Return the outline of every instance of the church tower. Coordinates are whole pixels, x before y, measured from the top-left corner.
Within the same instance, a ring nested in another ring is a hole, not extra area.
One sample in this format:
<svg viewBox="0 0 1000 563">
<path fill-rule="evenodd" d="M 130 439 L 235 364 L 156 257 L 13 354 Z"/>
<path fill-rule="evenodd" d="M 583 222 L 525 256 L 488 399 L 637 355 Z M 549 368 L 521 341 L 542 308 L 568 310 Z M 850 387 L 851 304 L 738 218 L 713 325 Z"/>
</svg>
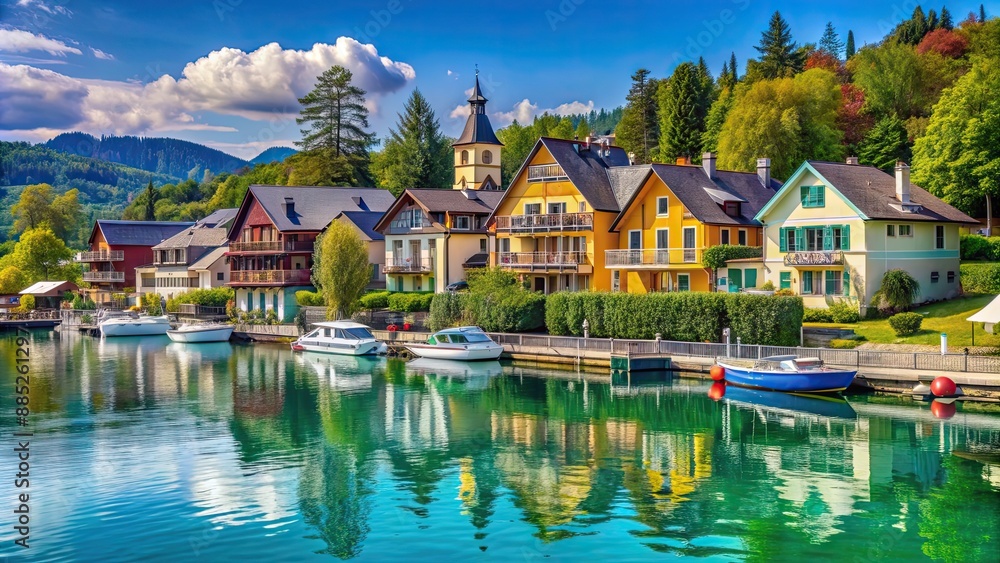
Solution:
<svg viewBox="0 0 1000 563">
<path fill-rule="evenodd" d="M 453 145 L 455 153 L 455 178 L 454 189 L 499 189 L 501 178 L 501 143 L 496 136 L 486 113 L 485 107 L 487 100 L 481 93 L 477 70 L 474 90 L 468 101 L 470 105 L 470 114 L 462 134 Z"/>
</svg>

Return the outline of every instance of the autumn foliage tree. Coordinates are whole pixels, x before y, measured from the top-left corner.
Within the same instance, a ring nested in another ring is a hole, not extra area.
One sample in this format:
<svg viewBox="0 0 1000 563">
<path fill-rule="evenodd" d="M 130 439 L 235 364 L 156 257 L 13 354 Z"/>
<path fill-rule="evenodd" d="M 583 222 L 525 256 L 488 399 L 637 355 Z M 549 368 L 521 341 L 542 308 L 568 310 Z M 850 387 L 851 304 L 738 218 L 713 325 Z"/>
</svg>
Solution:
<svg viewBox="0 0 1000 563">
<path fill-rule="evenodd" d="M 928 52 L 935 52 L 943 56 L 951 58 L 956 58 L 960 57 L 965 53 L 969 46 L 968 41 L 964 36 L 951 30 L 940 28 L 927 34 L 921 42 L 916 46 L 916 52 L 922 55 Z"/>
</svg>

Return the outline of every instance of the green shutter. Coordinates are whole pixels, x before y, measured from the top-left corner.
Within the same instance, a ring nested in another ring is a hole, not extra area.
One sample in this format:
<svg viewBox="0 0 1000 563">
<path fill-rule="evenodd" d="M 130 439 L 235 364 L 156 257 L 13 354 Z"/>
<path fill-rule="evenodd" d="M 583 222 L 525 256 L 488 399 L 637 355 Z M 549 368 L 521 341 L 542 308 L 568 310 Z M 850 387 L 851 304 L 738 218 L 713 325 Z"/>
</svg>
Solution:
<svg viewBox="0 0 1000 563">
<path fill-rule="evenodd" d="M 816 202 L 816 207 L 825 207 L 825 186 L 819 185 L 821 186 L 816 186 L 817 196 L 815 200 Z"/>
<path fill-rule="evenodd" d="M 782 226 L 779 230 L 779 246 L 781 252 L 787 252 L 787 228 Z"/>
<path fill-rule="evenodd" d="M 757 269 L 748 269 L 744 271 L 744 280 L 746 288 L 755 288 L 757 285 L 756 281 L 757 279 Z"/>
<path fill-rule="evenodd" d="M 833 227 L 828 225 L 823 228 L 823 250 L 833 250 Z"/>
<path fill-rule="evenodd" d="M 800 252 L 805 251 L 805 233 L 803 228 L 799 227 L 800 228 L 795 228 L 795 251 Z"/>
<path fill-rule="evenodd" d="M 808 207 L 809 193 L 809 186 L 800 186 L 800 202 L 803 207 Z"/>
<path fill-rule="evenodd" d="M 850 250 L 850 225 L 842 225 L 842 238 L 841 247 L 844 251 Z"/>
<path fill-rule="evenodd" d="M 804 271 L 800 273 L 802 280 L 802 294 L 811 294 L 813 291 L 813 271 Z"/>
<path fill-rule="evenodd" d="M 825 295 L 835 295 L 835 291 L 836 273 L 834 270 L 826 270 L 825 273 Z"/>
<path fill-rule="evenodd" d="M 843 296 L 850 296 L 850 274 L 846 269 L 843 273 Z"/>
<path fill-rule="evenodd" d="M 791 285 L 791 272 L 785 271 L 780 273 L 780 289 L 790 289 Z"/>
</svg>

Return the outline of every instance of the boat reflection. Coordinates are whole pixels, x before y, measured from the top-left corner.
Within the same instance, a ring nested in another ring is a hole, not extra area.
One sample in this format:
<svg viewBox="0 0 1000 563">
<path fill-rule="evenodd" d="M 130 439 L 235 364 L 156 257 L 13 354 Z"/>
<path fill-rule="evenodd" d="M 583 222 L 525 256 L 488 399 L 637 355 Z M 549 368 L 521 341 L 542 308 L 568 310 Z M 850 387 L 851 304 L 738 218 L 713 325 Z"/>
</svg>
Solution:
<svg viewBox="0 0 1000 563">
<path fill-rule="evenodd" d="M 233 352 L 232 344 L 225 342 L 187 343 L 171 342 L 165 347 L 167 355 L 174 358 L 183 363 L 192 363 L 197 364 L 205 362 L 224 360 L 230 357 Z"/>
<path fill-rule="evenodd" d="M 297 364 L 308 366 L 317 373 L 321 385 L 328 385 L 337 391 L 346 392 L 357 392 L 371 390 L 373 381 L 372 374 L 384 360 L 378 357 L 360 356 L 351 356 L 310 352 L 302 352 L 294 356 Z"/>
<path fill-rule="evenodd" d="M 482 390 L 488 387 L 490 379 L 503 373 L 502 365 L 497 361 L 485 361 L 469 362 L 450 360 L 440 360 L 424 358 L 417 358 L 407 363 L 406 368 L 408 372 L 430 377 L 435 377 L 451 381 L 459 381 L 465 384 L 466 388 L 472 390 Z"/>
<path fill-rule="evenodd" d="M 724 393 L 724 397 L 730 402 L 754 407 L 763 407 L 770 411 L 779 414 L 801 415 L 806 414 L 829 418 L 853 419 L 857 418 L 857 414 L 850 404 L 843 398 L 834 396 L 824 396 L 801 394 L 794 394 L 766 391 L 726 385 Z"/>
</svg>

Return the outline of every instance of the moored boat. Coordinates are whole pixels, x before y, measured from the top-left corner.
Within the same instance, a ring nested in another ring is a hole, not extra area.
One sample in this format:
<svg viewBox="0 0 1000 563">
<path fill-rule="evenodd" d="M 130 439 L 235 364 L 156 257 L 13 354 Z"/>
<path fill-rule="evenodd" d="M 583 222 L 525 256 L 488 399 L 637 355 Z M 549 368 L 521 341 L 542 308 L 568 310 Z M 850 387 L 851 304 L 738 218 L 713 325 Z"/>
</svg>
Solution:
<svg viewBox="0 0 1000 563">
<path fill-rule="evenodd" d="M 497 360 L 503 351 L 503 347 L 495 342 L 478 327 L 472 326 L 444 329 L 430 336 L 426 343 L 406 343 L 405 347 L 419 357 L 432 359 L 466 361 Z"/>
<path fill-rule="evenodd" d="M 291 345 L 292 350 L 328 353 L 354 356 L 383 354 L 388 350 L 385 343 L 375 338 L 368 326 L 351 321 L 330 321 L 315 323 L 317 328 L 296 340 Z"/>
<path fill-rule="evenodd" d="M 728 358 L 718 359 L 716 363 L 724 369 L 724 378 L 727 383 L 740 386 L 765 390 L 798 393 L 831 393 L 845 390 L 850 386 L 858 371 L 828 367 L 818 358 L 802 358 L 791 355 L 769 356 L 758 360 L 745 360 Z"/>
<path fill-rule="evenodd" d="M 105 319 L 100 321 L 98 327 L 102 336 L 107 337 L 136 336 L 163 335 L 170 329 L 170 322 L 168 316 L 139 316 L 135 317 L 118 317 Z"/>
<path fill-rule="evenodd" d="M 216 342 L 221 342 L 228 341 L 231 336 L 234 329 L 233 325 L 219 324 L 184 324 L 176 329 L 165 332 L 171 340 L 175 342 L 193 343 Z"/>
</svg>

